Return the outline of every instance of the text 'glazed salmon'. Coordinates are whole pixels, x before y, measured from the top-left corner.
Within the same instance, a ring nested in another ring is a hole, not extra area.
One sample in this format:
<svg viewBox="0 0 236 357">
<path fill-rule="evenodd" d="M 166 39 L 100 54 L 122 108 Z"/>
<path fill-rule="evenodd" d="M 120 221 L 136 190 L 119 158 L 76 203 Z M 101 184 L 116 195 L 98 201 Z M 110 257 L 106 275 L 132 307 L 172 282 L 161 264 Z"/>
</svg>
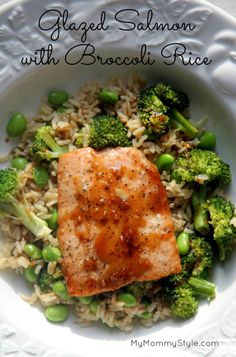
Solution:
<svg viewBox="0 0 236 357">
<path fill-rule="evenodd" d="M 59 225 L 58 236 L 63 256 L 62 266 L 69 293 L 73 296 L 86 296 L 117 289 L 134 281 L 156 280 L 181 271 L 180 259 L 175 241 L 173 224 L 166 194 L 158 172 L 154 164 L 147 160 L 141 151 L 134 148 L 118 148 L 95 151 L 90 148 L 84 148 L 62 155 L 59 160 L 58 174 L 59 204 Z"/>
</svg>

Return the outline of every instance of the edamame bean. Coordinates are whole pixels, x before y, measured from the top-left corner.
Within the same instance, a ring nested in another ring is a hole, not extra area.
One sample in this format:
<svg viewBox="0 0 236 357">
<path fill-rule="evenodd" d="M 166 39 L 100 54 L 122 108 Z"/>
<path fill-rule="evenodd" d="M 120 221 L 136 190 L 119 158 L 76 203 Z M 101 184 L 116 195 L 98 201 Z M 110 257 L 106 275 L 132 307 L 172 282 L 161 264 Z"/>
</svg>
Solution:
<svg viewBox="0 0 236 357">
<path fill-rule="evenodd" d="M 51 91 L 48 95 L 48 100 L 49 104 L 53 105 L 54 106 L 60 106 L 69 99 L 69 96 L 67 92 L 60 90 L 56 91 Z"/>
<path fill-rule="evenodd" d="M 142 319 L 148 319 L 152 318 L 153 314 L 150 312 L 147 311 L 140 314 L 137 314 L 138 317 Z"/>
<path fill-rule="evenodd" d="M 62 299 L 65 300 L 69 300 L 70 298 L 70 294 L 69 296 L 67 288 L 64 282 L 62 281 L 58 281 L 54 283 L 53 282 L 52 288 L 54 293 Z"/>
<path fill-rule="evenodd" d="M 87 305 L 88 305 L 92 302 L 93 298 L 92 296 L 87 296 L 89 297 L 79 297 L 79 301 L 84 304 Z"/>
<path fill-rule="evenodd" d="M 132 307 L 136 305 L 136 300 L 135 296 L 129 293 L 120 293 L 117 297 L 119 301 L 123 302 L 125 307 Z"/>
<path fill-rule="evenodd" d="M 37 281 L 37 275 L 35 273 L 35 267 L 30 266 L 28 267 L 24 270 L 24 276 L 26 280 L 32 283 Z"/>
<path fill-rule="evenodd" d="M 53 231 L 57 229 L 58 225 L 58 213 L 57 209 L 54 209 L 52 212 L 51 217 L 47 220 L 48 226 L 49 228 L 53 230 Z"/>
<path fill-rule="evenodd" d="M 55 247 L 50 246 L 46 246 L 48 247 L 43 248 L 42 253 L 43 259 L 47 262 L 58 261 L 61 257 L 61 253 L 59 249 Z"/>
<path fill-rule="evenodd" d="M 36 246 L 37 245 L 31 244 L 26 244 L 23 249 L 24 252 L 33 260 L 41 259 L 42 257 L 42 253 L 41 249 Z"/>
<path fill-rule="evenodd" d="M 68 312 L 68 307 L 65 305 L 51 305 L 46 308 L 44 313 L 47 319 L 51 322 L 62 322 L 66 320 L 68 316 L 69 310 Z"/>
<path fill-rule="evenodd" d="M 25 117 L 22 113 L 16 112 L 11 117 L 7 125 L 6 130 L 8 136 L 11 137 L 18 137 L 22 135 L 26 129 L 27 127 L 27 121 Z"/>
<path fill-rule="evenodd" d="M 55 111 L 59 113 L 63 113 L 68 109 L 62 106 L 60 107 Z"/>
<path fill-rule="evenodd" d="M 190 243 L 189 234 L 187 232 L 183 232 L 179 234 L 177 238 L 177 244 L 179 252 L 179 253 L 181 256 L 186 255 L 189 253 L 190 247 Z"/>
<path fill-rule="evenodd" d="M 48 172 L 47 172 L 46 168 L 42 167 L 35 167 L 33 170 L 33 177 L 34 181 L 38 187 L 43 188 L 45 188 L 47 186 L 49 178 Z"/>
<path fill-rule="evenodd" d="M 90 311 L 94 314 L 96 314 L 97 310 L 98 307 L 100 302 L 97 300 L 95 300 L 91 302 L 89 306 L 90 307 Z"/>
<path fill-rule="evenodd" d="M 167 170 L 171 168 L 175 160 L 175 159 L 172 155 L 168 154 L 162 154 L 156 159 L 155 164 L 160 172 Z"/>
<path fill-rule="evenodd" d="M 214 150 L 214 149 L 216 145 L 216 137 L 214 133 L 209 131 L 205 131 L 200 135 L 199 139 L 199 143 L 198 147 L 202 149 L 209 150 Z"/>
<path fill-rule="evenodd" d="M 11 163 L 12 167 L 16 168 L 18 170 L 24 170 L 26 166 L 28 163 L 28 161 L 23 157 L 17 157 L 15 158 L 11 161 Z"/>
<path fill-rule="evenodd" d="M 100 93 L 98 97 L 100 102 L 101 102 L 105 104 L 112 104 L 116 103 L 119 99 L 119 97 L 118 93 L 115 92 L 108 89 L 103 89 Z"/>
</svg>

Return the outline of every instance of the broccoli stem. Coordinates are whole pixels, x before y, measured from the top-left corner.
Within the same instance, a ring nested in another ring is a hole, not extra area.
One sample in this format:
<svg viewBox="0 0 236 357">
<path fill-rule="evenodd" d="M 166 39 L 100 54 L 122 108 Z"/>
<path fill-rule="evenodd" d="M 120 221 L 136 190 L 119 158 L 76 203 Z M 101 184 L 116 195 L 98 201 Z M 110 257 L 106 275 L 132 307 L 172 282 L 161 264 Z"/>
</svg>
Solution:
<svg viewBox="0 0 236 357">
<path fill-rule="evenodd" d="M 9 213 L 7 214 L 13 215 L 20 219 L 23 224 L 35 235 L 36 239 L 40 239 L 44 237 L 47 237 L 51 232 L 51 231 L 48 227 L 46 222 L 38 217 L 33 213 L 31 212 L 20 203 L 14 199 L 13 198 L 13 203 L 0 203 L 0 210 L 4 210 L 2 211 Z"/>
<path fill-rule="evenodd" d="M 190 277 L 188 281 L 188 284 L 191 286 L 193 294 L 194 295 L 209 298 L 214 298 L 215 296 L 215 284 L 212 283 L 204 279 L 197 277 L 199 278 L 194 277 Z"/>
<path fill-rule="evenodd" d="M 185 118 L 180 112 L 175 109 L 173 109 L 168 112 L 168 113 L 172 127 L 173 127 L 182 131 L 191 139 L 193 139 L 197 137 L 198 135 L 198 129 L 193 126 L 190 121 Z"/>
<path fill-rule="evenodd" d="M 208 214 L 207 210 L 205 206 L 206 192 L 206 184 L 202 184 L 204 185 L 199 185 L 198 190 L 193 193 L 192 200 L 192 205 L 194 213 L 193 218 L 194 222 L 194 226 L 197 232 L 202 233 L 200 234 L 205 235 L 209 233 L 209 229 L 210 229 L 208 221 Z"/>
</svg>

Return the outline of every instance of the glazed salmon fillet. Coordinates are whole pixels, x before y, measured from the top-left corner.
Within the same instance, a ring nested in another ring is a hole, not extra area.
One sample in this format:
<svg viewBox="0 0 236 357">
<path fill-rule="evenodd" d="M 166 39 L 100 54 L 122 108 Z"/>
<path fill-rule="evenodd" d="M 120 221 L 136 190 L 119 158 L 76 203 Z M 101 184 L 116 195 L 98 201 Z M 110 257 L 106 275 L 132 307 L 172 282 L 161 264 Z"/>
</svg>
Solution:
<svg viewBox="0 0 236 357">
<path fill-rule="evenodd" d="M 63 155 L 59 158 L 58 175 L 59 203 L 59 225 L 58 236 L 61 250 L 63 254 L 62 267 L 70 296 L 87 296 L 117 289 L 134 281 L 156 280 L 181 271 L 180 259 L 174 235 L 174 229 L 166 193 L 156 166 L 146 159 L 142 152 L 134 148 L 114 148 L 97 151 L 90 148 L 82 148 Z"/>
</svg>

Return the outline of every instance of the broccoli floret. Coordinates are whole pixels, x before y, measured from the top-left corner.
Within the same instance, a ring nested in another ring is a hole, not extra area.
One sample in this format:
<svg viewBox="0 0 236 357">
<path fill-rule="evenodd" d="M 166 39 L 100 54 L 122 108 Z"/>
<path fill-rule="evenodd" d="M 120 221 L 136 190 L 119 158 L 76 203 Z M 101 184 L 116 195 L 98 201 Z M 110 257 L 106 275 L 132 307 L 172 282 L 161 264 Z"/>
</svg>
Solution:
<svg viewBox="0 0 236 357">
<path fill-rule="evenodd" d="M 31 154 L 38 160 L 46 160 L 50 161 L 50 160 L 59 158 L 61 154 L 67 153 L 70 149 L 66 146 L 59 146 L 55 141 L 52 135 L 52 127 L 50 126 L 41 126 L 37 131 L 31 147 L 30 150 Z"/>
<path fill-rule="evenodd" d="M 197 313 L 198 309 L 198 303 L 197 299 L 193 296 L 192 289 L 187 286 L 188 285 L 184 285 L 171 289 L 165 290 L 164 293 L 165 296 L 170 305 L 171 313 L 172 311 L 173 316 L 182 319 L 186 319 L 190 318 Z"/>
<path fill-rule="evenodd" d="M 201 183 L 201 177 L 198 176 L 203 174 L 206 178 L 205 182 L 210 182 L 214 181 L 220 184 L 228 184 L 231 180 L 231 174 L 229 165 L 225 163 L 221 160 L 217 154 L 211 151 L 198 149 L 192 149 L 184 154 L 183 156 L 177 158 L 175 162 L 175 166 L 172 174 L 172 178 L 179 182 L 183 181 L 188 182 L 197 182 Z"/>
<path fill-rule="evenodd" d="M 19 180 L 17 172 L 12 169 L 8 168 L 9 169 L 0 170 L 0 212 L 9 216 L 13 216 L 18 218 L 37 238 L 47 237 L 51 231 L 48 227 L 46 222 L 38 217 L 20 202 L 16 197 L 18 192 L 19 186 Z"/>
<path fill-rule="evenodd" d="M 198 185 L 198 187 L 196 187 L 194 192 L 192 196 L 192 205 L 194 213 L 193 216 L 194 226 L 195 230 L 203 235 L 205 235 L 209 233 L 210 227 L 208 221 L 208 212 L 205 205 L 206 197 L 206 184 L 202 184 L 204 185 Z"/>
<path fill-rule="evenodd" d="M 213 250 L 209 242 L 202 237 L 198 237 L 193 234 L 190 237 L 190 250 L 188 254 L 181 257 L 182 272 L 178 274 L 174 274 L 165 280 L 168 286 L 175 287 L 179 286 L 186 283 L 190 276 L 206 277 L 212 269 L 213 265 Z"/>
<path fill-rule="evenodd" d="M 219 255 L 220 260 L 224 260 L 230 253 L 232 249 L 232 244 L 236 238 L 236 227 L 230 222 L 234 216 L 234 205 L 230 202 L 223 198 L 219 197 L 213 197 L 208 200 L 206 206 L 209 212 L 210 216 L 210 223 L 213 228 L 213 236 L 216 243 L 218 247 Z"/>
<path fill-rule="evenodd" d="M 102 149 L 108 147 L 124 147 L 131 146 L 131 141 L 127 135 L 127 129 L 119 119 L 118 117 L 109 115 L 96 115 L 90 123 L 89 130 L 88 145 L 95 149 Z M 83 129 L 79 132 L 76 144 L 79 148 L 83 146 L 83 139 L 84 133 Z"/>
<path fill-rule="evenodd" d="M 37 285 L 44 291 L 49 291 L 51 288 L 52 283 L 56 281 L 64 279 L 60 268 L 58 266 L 54 274 L 49 274 L 47 270 L 47 266 L 44 266 L 41 270 L 37 278 Z"/>
<path fill-rule="evenodd" d="M 186 94 L 180 91 L 174 89 L 170 86 L 163 83 L 160 83 L 152 87 L 146 89 L 141 92 L 138 104 L 139 115 L 143 124 L 147 129 L 149 133 L 153 132 L 160 136 L 167 132 L 170 124 L 174 127 L 185 133 L 190 138 L 195 138 L 198 134 L 198 130 L 177 110 L 181 110 L 189 106 L 189 100 Z"/>
</svg>

